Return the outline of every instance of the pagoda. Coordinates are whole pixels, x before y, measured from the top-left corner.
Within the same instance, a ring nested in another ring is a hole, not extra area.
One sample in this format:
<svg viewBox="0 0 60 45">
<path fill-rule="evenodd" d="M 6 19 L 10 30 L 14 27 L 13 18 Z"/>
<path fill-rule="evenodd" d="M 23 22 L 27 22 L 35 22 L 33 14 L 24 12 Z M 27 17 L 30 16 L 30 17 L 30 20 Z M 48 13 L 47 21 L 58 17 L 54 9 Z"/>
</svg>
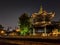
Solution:
<svg viewBox="0 0 60 45">
<path fill-rule="evenodd" d="M 35 28 L 42 27 L 44 27 L 44 32 L 46 35 L 46 26 L 51 24 L 51 21 L 54 16 L 55 16 L 55 12 L 49 12 L 49 13 L 45 11 L 47 10 L 43 10 L 42 5 L 41 5 L 40 9 L 37 13 L 33 13 L 31 16 L 31 23 L 33 26 L 33 35 L 37 34 L 36 33 L 35 34 L 36 30 Z"/>
</svg>

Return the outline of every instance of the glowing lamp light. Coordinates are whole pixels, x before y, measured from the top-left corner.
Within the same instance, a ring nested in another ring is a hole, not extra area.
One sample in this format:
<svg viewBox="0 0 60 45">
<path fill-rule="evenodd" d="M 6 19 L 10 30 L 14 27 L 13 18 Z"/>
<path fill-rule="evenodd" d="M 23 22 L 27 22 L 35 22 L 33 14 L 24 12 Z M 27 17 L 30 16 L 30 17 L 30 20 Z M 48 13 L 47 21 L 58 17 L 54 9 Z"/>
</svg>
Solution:
<svg viewBox="0 0 60 45">
<path fill-rule="evenodd" d="M 21 29 L 16 29 L 16 32 L 19 32 L 20 30 Z"/>
<path fill-rule="evenodd" d="M 2 34 L 6 32 L 2 31 L 1 31 Z"/>
</svg>

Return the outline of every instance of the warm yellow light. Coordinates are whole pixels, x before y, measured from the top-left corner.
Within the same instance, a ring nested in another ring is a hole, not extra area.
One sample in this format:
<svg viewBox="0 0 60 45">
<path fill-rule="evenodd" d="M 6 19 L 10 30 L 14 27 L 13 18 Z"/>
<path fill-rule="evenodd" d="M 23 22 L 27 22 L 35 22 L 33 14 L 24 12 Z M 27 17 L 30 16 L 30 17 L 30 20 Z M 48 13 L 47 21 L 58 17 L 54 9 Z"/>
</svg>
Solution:
<svg viewBox="0 0 60 45">
<path fill-rule="evenodd" d="M 9 34 L 10 36 L 14 36 L 18 35 L 14 32 L 13 32 Z"/>
<path fill-rule="evenodd" d="M 43 11 L 42 15 L 47 15 L 47 12 L 45 11 Z"/>
<path fill-rule="evenodd" d="M 54 17 L 54 14 L 52 14 L 52 17 Z"/>
<path fill-rule="evenodd" d="M 20 32 L 20 29 L 16 29 L 16 32 Z"/>
<path fill-rule="evenodd" d="M 3 31 L 1 31 L 1 33 L 6 33 Z"/>
<path fill-rule="evenodd" d="M 16 35 L 14 33 L 10 33 L 9 35 Z"/>
<path fill-rule="evenodd" d="M 58 29 L 54 29 L 53 34 L 52 32 L 53 36 L 58 36 Z"/>
<path fill-rule="evenodd" d="M 39 22 L 34 23 L 37 24 L 39 24 Z"/>
<path fill-rule="evenodd" d="M 44 36 L 48 36 L 46 35 L 48 34 L 42 33 L 43 38 Z"/>
<path fill-rule="evenodd" d="M 37 16 L 34 14 L 32 14 L 32 17 L 35 18 Z"/>
<path fill-rule="evenodd" d="M 43 23 L 47 23 L 44 21 L 40 22 Z"/>
</svg>

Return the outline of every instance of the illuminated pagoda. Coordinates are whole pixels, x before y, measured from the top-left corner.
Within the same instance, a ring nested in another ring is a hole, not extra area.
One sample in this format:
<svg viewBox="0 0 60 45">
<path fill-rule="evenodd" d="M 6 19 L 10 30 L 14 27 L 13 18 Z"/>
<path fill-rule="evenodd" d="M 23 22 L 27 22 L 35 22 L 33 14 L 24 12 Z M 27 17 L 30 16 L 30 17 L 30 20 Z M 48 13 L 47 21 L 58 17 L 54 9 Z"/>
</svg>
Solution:
<svg viewBox="0 0 60 45">
<path fill-rule="evenodd" d="M 34 13 L 31 15 L 31 20 L 30 18 L 31 22 L 32 26 L 33 24 L 33 34 L 34 36 L 37 29 L 34 29 L 40 27 L 44 27 L 44 32 L 46 35 L 46 26 L 51 24 L 51 21 L 55 14 L 55 12 L 51 12 L 49 13 L 44 10 L 43 11 L 42 4 L 39 11 L 40 12 Z"/>
</svg>

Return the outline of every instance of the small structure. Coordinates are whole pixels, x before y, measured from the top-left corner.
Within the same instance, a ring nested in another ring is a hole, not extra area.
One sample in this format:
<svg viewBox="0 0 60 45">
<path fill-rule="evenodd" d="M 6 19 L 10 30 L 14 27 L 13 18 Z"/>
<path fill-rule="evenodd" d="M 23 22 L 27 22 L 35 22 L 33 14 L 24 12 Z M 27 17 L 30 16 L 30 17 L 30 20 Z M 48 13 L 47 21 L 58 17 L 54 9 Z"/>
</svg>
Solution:
<svg viewBox="0 0 60 45">
<path fill-rule="evenodd" d="M 18 36 L 18 33 L 14 30 L 8 33 L 10 34 L 7 36 Z"/>
</svg>

